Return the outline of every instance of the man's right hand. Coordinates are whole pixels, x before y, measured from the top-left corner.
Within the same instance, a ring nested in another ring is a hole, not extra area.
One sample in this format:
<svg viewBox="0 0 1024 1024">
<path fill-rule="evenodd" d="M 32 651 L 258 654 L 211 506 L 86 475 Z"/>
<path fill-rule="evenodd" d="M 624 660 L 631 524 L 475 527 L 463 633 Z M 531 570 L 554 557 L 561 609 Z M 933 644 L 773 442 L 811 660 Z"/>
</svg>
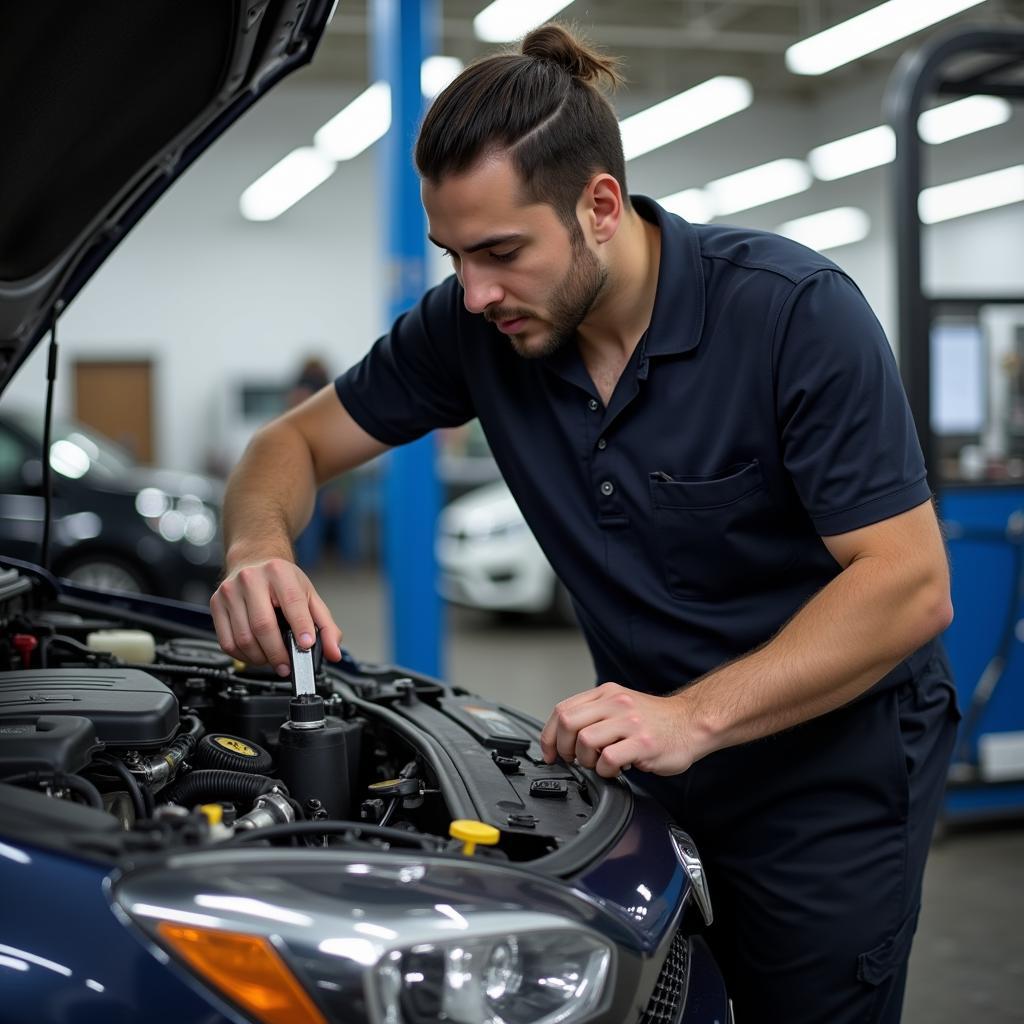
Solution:
<svg viewBox="0 0 1024 1024">
<path fill-rule="evenodd" d="M 307 649 L 314 644 L 315 627 L 319 627 L 324 655 L 331 661 L 340 661 L 342 632 L 304 572 L 288 559 L 277 557 L 241 565 L 232 570 L 211 598 L 210 604 L 219 643 L 225 652 L 251 665 L 271 664 L 282 677 L 289 675 L 289 659 L 278 623 L 275 609 L 280 608 L 288 622 L 300 647 Z"/>
<path fill-rule="evenodd" d="M 289 675 L 289 661 L 274 611 L 280 608 L 301 648 L 313 646 L 316 626 L 320 627 L 323 652 L 329 660 L 340 661 L 341 631 L 307 577 L 292 561 L 289 538 L 297 536 L 313 511 L 316 487 L 386 451 L 388 447 L 363 431 L 343 407 L 332 384 L 315 395 L 257 431 L 227 483 L 223 514 L 227 576 L 210 601 L 219 643 L 228 654 L 254 665 L 271 664 L 281 676 Z"/>
</svg>

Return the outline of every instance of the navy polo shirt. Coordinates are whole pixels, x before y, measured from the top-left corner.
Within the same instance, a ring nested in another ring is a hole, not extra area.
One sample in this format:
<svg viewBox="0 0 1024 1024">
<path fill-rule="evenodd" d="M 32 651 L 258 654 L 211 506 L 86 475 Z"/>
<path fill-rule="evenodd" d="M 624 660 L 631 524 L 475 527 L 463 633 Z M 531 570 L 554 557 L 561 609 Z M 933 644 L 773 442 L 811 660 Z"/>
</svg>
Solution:
<svg viewBox="0 0 1024 1024">
<path fill-rule="evenodd" d="M 783 237 L 735 227 L 692 225 L 643 197 L 632 199 L 639 214 L 661 228 L 661 259 L 653 317 L 605 408 L 574 345 L 543 359 L 523 359 L 497 329 L 464 307 L 461 287 L 454 275 L 430 291 L 335 384 L 340 400 L 362 429 L 389 446 L 412 441 L 434 428 L 455 426 L 477 416 L 505 480 L 552 565 L 573 596 L 598 677 L 657 694 L 669 691 L 766 641 L 840 569 L 819 537 L 845 533 L 911 509 L 930 498 L 920 449 L 891 348 L 866 301 L 850 278 L 830 260 Z"/>
</svg>

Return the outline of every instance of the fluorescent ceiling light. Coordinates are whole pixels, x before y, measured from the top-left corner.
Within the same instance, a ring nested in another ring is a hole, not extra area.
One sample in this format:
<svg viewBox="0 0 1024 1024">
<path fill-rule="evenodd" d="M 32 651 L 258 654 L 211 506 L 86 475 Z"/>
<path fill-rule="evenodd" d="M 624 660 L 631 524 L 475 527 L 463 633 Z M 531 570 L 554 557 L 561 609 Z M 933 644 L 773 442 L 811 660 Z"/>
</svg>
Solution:
<svg viewBox="0 0 1024 1024">
<path fill-rule="evenodd" d="M 918 207 L 922 223 L 931 224 L 1010 204 L 1024 201 L 1024 165 L 1017 165 L 1005 169 L 925 189 L 919 194 Z"/>
<path fill-rule="evenodd" d="M 314 145 L 324 155 L 334 161 L 342 161 L 354 158 L 387 133 L 391 122 L 390 85 L 386 82 L 381 81 L 373 84 L 321 127 L 314 135 Z"/>
<path fill-rule="evenodd" d="M 895 132 L 888 126 L 879 126 L 815 148 L 807 157 L 816 178 L 831 181 L 891 162 L 896 154 Z M 975 95 L 932 109 L 921 114 L 918 120 L 919 135 L 926 143 L 934 145 L 1002 124 L 1010 118 L 1012 110 L 1009 102 L 996 97 Z"/>
<path fill-rule="evenodd" d="M 244 191 L 240 198 L 239 204 L 242 215 L 248 220 L 263 221 L 274 219 L 328 178 L 334 172 L 335 164 L 313 147 L 303 147 L 293 151 L 271 168 Z"/>
<path fill-rule="evenodd" d="M 704 190 L 697 188 L 689 188 L 661 198 L 657 200 L 662 207 L 670 212 L 677 214 L 690 222 L 704 223 L 712 219 L 714 211 L 710 198 Z"/>
<path fill-rule="evenodd" d="M 775 229 L 778 233 L 818 251 L 822 251 L 859 241 L 865 238 L 870 230 L 870 218 L 864 210 L 853 207 L 842 207 L 788 221 Z"/>
<path fill-rule="evenodd" d="M 464 68 L 463 62 L 458 58 L 449 56 L 435 55 L 425 59 L 421 66 L 421 93 L 429 100 L 433 99 L 451 83 Z"/>
<path fill-rule="evenodd" d="M 545 22 L 570 4 L 573 0 L 495 0 L 474 17 L 473 24 L 476 37 L 487 42 L 505 42 L 519 39 L 534 28 Z"/>
<path fill-rule="evenodd" d="M 891 162 L 895 158 L 896 142 L 894 131 L 887 126 L 879 126 L 815 148 L 808 154 L 808 161 L 816 177 L 826 181 L 834 180 Z"/>
<path fill-rule="evenodd" d="M 742 77 L 718 76 L 620 121 L 624 155 L 627 161 L 658 148 L 743 110 L 751 104 L 753 97 L 752 85 Z"/>
<path fill-rule="evenodd" d="M 985 0 L 890 0 L 880 5 L 793 45 L 785 51 L 786 66 L 795 74 L 814 75 L 823 74 L 968 9 L 979 5 Z"/>
<path fill-rule="evenodd" d="M 804 191 L 810 187 L 812 180 L 810 169 L 805 162 L 793 159 L 779 159 L 711 182 L 706 186 L 717 215 L 729 214 L 753 208 Z"/>
<path fill-rule="evenodd" d="M 974 95 L 921 113 L 918 122 L 919 135 L 925 143 L 938 144 L 1004 123 L 1010 119 L 1012 106 L 1004 99 L 992 96 Z"/>
</svg>

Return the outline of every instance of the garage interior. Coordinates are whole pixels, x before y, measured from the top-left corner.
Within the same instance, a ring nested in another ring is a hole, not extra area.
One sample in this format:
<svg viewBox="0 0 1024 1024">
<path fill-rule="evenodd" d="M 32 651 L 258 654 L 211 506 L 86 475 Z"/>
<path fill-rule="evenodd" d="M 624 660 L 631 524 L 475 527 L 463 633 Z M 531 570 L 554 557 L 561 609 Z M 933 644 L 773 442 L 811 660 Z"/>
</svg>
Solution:
<svg viewBox="0 0 1024 1024">
<path fill-rule="evenodd" d="M 976 72 L 975 53 L 958 54 L 950 77 L 975 86 L 922 97 L 923 111 L 958 98 L 998 95 L 998 105 L 969 115 L 975 124 L 919 144 L 921 189 L 1006 173 L 987 190 L 1008 189 L 1001 201 L 926 216 L 901 178 L 907 151 L 883 132 L 897 108 L 900 56 L 961 30 L 1024 37 L 1024 0 L 985 0 L 822 74 L 800 74 L 786 66 L 792 44 L 877 6 L 868 0 L 575 0 L 556 15 L 577 24 L 593 42 L 624 58 L 628 86 L 614 99 L 622 120 L 718 75 L 747 82 L 752 98 L 732 115 L 628 160 L 629 191 L 658 198 L 690 219 L 740 224 L 805 239 L 847 270 L 866 295 L 897 353 L 925 445 L 953 559 L 957 618 L 947 639 L 971 736 L 958 748 L 947 806 L 929 861 L 904 1010 L 906 1024 L 1024 1021 L 1024 608 L 1024 42 L 999 66 L 999 90 Z M 312 146 L 317 132 L 375 81 L 373 0 L 341 0 L 313 62 L 284 82 L 208 151 L 119 247 L 63 317 L 55 415 L 106 434 L 144 465 L 223 481 L 260 425 L 286 408 L 309 377 L 328 381 L 356 362 L 389 324 L 389 273 L 396 254 L 383 229 L 380 143 L 334 161 L 323 182 L 274 216 L 244 214 L 246 190 L 288 154 Z M 593 683 L 589 654 L 555 581 L 539 607 L 466 607 L 441 601 L 432 521 L 403 548 L 401 569 L 385 567 L 388 531 L 411 530 L 411 519 L 388 513 L 387 469 L 375 464 L 324 490 L 314 525 L 300 542 L 299 557 L 345 633 L 345 645 L 363 661 L 407 664 L 495 701 L 508 700 L 543 721 L 555 702 Z M 427 449 L 441 506 L 495 483 L 499 475 L 478 429 L 445 431 Z M 437 54 L 449 58 L 448 74 L 494 49 L 473 27 L 484 0 L 446 0 L 439 5 Z M 725 198 L 731 175 L 778 161 L 797 181 L 753 202 Z M 39 407 L 46 370 L 42 344 L 9 386 L 3 406 Z M 437 283 L 450 271 L 440 252 L 426 252 L 425 283 Z M 428 581 L 431 597 L 403 605 L 411 576 Z M 808 217 L 841 211 L 838 236 Z M 846 152 L 826 148 L 856 135 Z"/>
</svg>

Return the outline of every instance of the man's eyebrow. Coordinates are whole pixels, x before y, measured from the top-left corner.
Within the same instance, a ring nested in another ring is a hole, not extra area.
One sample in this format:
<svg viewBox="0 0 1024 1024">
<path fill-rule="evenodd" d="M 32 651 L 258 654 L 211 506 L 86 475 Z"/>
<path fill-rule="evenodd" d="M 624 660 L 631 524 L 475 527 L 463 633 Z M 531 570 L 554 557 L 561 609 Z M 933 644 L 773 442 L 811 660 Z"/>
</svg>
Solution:
<svg viewBox="0 0 1024 1024">
<path fill-rule="evenodd" d="M 466 247 L 464 251 L 471 254 L 481 250 L 497 246 L 522 239 L 523 235 L 519 233 L 511 233 L 509 234 L 492 236 L 483 240 Z M 447 251 L 451 251 L 450 247 L 446 246 L 432 236 L 428 234 L 429 240 L 436 246 Z"/>
</svg>

